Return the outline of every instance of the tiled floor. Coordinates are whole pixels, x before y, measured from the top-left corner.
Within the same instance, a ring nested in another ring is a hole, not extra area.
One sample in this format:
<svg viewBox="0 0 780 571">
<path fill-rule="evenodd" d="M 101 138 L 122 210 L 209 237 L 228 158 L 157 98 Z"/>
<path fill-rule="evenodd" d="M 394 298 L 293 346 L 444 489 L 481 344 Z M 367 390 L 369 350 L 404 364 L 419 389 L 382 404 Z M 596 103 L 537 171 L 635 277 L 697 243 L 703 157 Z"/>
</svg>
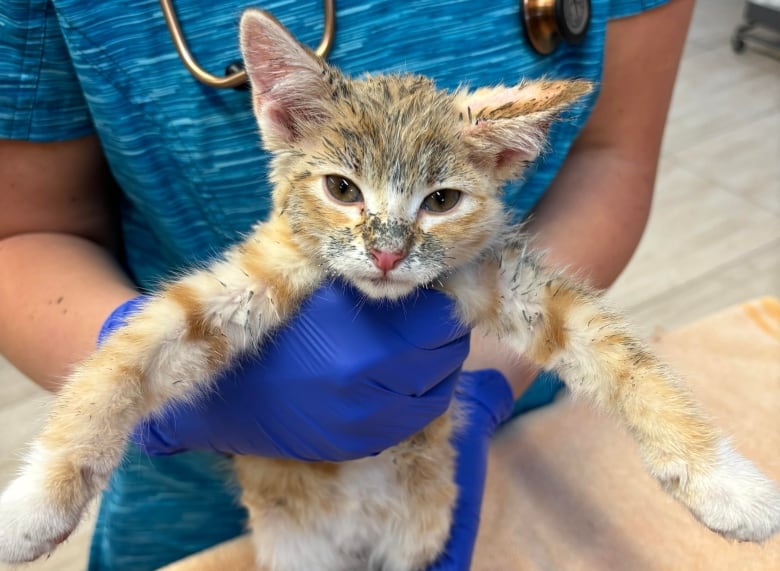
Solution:
<svg viewBox="0 0 780 571">
<path fill-rule="evenodd" d="M 728 305 L 760 295 L 780 295 L 780 61 L 749 50 L 738 56 L 730 50 L 729 37 L 740 18 L 743 3 L 738 0 L 699 0 L 676 91 L 667 132 L 655 203 L 649 227 L 635 258 L 609 295 L 627 311 L 635 324 L 648 334 L 659 328 L 673 328 Z M 20 451 L 35 433 L 49 398 L 0 358 L 0 487 L 11 478 Z M 85 526 L 49 559 L 30 568 L 39 570 L 74 571 L 83 569 L 89 525 Z"/>
</svg>

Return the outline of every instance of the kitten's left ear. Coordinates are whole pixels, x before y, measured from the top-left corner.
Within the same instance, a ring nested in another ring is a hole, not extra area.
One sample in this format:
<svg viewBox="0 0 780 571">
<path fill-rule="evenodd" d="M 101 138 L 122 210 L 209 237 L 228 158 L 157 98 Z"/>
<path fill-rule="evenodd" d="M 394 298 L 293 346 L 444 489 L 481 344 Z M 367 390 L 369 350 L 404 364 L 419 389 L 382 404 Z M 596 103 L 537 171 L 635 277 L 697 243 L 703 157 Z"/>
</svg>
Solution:
<svg viewBox="0 0 780 571">
<path fill-rule="evenodd" d="M 591 91 L 592 83 L 580 80 L 567 80 L 555 81 L 542 80 L 522 83 L 514 87 L 483 88 L 471 93 L 459 93 L 454 103 L 463 123 L 462 139 L 471 149 L 472 158 L 500 180 L 506 180 L 518 177 L 526 166 L 538 156 L 544 147 L 550 123 L 566 108 Z"/>
<path fill-rule="evenodd" d="M 306 125 L 320 124 L 327 119 L 327 102 L 331 96 L 328 80 L 332 81 L 338 73 L 295 39 L 273 16 L 261 10 L 249 9 L 243 13 L 240 23 L 240 44 L 245 66 L 252 88 L 253 108 L 267 148 L 297 141 Z"/>
</svg>

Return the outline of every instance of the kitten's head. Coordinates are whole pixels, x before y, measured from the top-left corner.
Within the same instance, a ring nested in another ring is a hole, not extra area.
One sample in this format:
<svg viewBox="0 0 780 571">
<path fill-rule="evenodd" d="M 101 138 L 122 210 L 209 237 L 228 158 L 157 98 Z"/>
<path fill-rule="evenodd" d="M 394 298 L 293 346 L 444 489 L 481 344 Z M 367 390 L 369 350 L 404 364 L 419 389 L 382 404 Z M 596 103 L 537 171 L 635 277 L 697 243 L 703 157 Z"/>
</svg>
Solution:
<svg viewBox="0 0 780 571">
<path fill-rule="evenodd" d="M 241 20 L 241 46 L 252 87 L 253 104 L 265 148 L 273 154 L 272 176 L 275 212 L 286 217 L 300 246 L 331 272 L 349 281 L 372 298 L 396 298 L 443 277 L 493 246 L 505 223 L 500 190 L 505 181 L 518 177 L 543 147 L 548 126 L 559 112 L 591 89 L 584 81 L 537 81 L 516 86 L 449 93 L 436 89 L 430 80 L 417 76 L 383 76 L 349 79 L 299 44 L 278 22 L 262 11 L 248 10 Z"/>
</svg>

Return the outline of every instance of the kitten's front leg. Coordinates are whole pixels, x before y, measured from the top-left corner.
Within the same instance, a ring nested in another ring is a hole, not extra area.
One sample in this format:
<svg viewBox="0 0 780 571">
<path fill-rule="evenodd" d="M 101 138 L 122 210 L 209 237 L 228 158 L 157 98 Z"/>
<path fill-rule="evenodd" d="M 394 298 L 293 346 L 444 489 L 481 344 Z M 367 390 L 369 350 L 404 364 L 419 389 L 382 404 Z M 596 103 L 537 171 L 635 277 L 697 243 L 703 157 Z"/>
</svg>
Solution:
<svg viewBox="0 0 780 571">
<path fill-rule="evenodd" d="M 597 404 L 603 410 L 618 417 L 637 441 L 643 460 L 649 471 L 669 493 L 687 506 L 697 518 L 714 531 L 739 540 L 763 541 L 780 529 L 780 490 L 750 462 L 738 454 L 698 407 L 680 379 L 629 331 L 621 317 L 607 307 L 599 294 L 580 283 L 544 268 L 538 256 L 526 253 L 524 243 L 518 243 L 485 263 L 480 272 L 465 272 L 453 278 L 448 287 L 454 293 L 466 321 L 486 327 L 542 367 L 557 372 L 575 396 L 582 396 Z"/>
<path fill-rule="evenodd" d="M 68 536 L 77 525 L 88 502 L 100 491 L 123 456 L 126 440 L 138 422 L 171 401 L 192 400 L 209 387 L 218 370 L 240 352 L 260 342 L 269 331 L 283 322 L 320 280 L 320 276 L 284 238 L 283 232 L 270 223 L 259 227 L 248 241 L 228 253 L 225 259 L 165 287 L 82 364 L 68 378 L 54 404 L 44 430 L 32 446 L 20 474 L 0 497 L 0 560 L 11 563 L 30 561 L 49 551 Z"/>
</svg>

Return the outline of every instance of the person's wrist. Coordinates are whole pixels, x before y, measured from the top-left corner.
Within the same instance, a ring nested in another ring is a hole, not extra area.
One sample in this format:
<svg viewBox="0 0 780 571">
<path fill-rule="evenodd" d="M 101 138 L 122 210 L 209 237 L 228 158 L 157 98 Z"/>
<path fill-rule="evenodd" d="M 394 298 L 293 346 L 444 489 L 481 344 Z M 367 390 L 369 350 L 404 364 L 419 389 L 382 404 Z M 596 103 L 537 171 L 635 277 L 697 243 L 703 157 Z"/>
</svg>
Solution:
<svg viewBox="0 0 780 571">
<path fill-rule="evenodd" d="M 464 370 L 473 371 L 491 369 L 496 370 L 503 374 L 510 386 L 515 399 L 519 398 L 530 386 L 541 370 L 538 366 L 530 360 L 522 357 L 518 358 L 513 352 L 508 350 L 494 337 L 473 333 L 471 341 L 472 349 L 464 364 Z"/>
<path fill-rule="evenodd" d="M 514 399 L 518 399 L 527 391 L 542 370 L 539 366 L 527 359 L 520 357 L 514 365 L 509 373 L 504 375 L 511 389 Z"/>
</svg>

